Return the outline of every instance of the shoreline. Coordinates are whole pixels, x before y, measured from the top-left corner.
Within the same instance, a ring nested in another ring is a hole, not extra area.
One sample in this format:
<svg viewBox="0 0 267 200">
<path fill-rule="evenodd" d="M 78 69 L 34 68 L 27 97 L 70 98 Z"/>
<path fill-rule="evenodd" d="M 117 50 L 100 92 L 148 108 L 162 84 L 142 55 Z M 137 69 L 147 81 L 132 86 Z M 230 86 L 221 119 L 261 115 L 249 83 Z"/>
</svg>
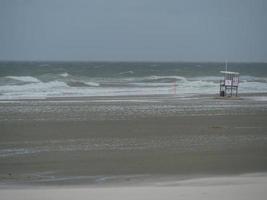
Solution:
<svg viewBox="0 0 267 200">
<path fill-rule="evenodd" d="M 192 186 L 227 185 L 232 185 L 247 184 L 255 182 L 260 179 L 267 182 L 267 171 L 260 172 L 247 173 L 233 174 L 217 174 L 187 175 L 188 176 L 173 174 L 174 175 L 160 174 L 151 175 L 145 174 L 138 174 L 134 175 L 132 174 L 126 175 L 96 176 L 99 181 L 93 182 L 89 180 L 93 178 L 84 176 L 77 177 L 76 182 L 71 178 L 64 178 L 57 180 L 52 180 L 42 181 L 44 180 L 29 182 L 0 182 L 0 190 L 35 189 L 51 189 L 55 188 L 59 189 L 70 188 L 88 188 L 92 189 L 103 188 L 132 188 L 139 187 L 137 188 L 146 187 L 169 187 Z M 246 181 L 236 181 L 239 179 L 248 180 Z"/>
<path fill-rule="evenodd" d="M 218 98 L 220 99 L 219 93 L 217 94 L 206 94 L 186 93 L 181 95 L 177 94 L 162 94 L 154 95 L 156 94 L 138 95 L 128 95 L 108 96 L 74 96 L 56 97 L 30 98 L 9 99 L 0 99 L 0 103 L 2 102 L 15 101 L 13 102 L 26 101 L 55 101 L 82 100 L 86 101 L 87 100 L 91 101 L 89 100 L 114 99 L 145 99 L 149 98 L 156 99 L 167 99 L 169 98 L 174 99 L 178 99 L 189 98 L 187 99 L 194 98 L 214 98 L 214 99 Z M 238 98 L 238 100 L 242 100 L 244 96 L 245 97 L 262 96 L 267 96 L 267 92 L 257 92 L 253 93 L 239 93 Z M 227 99 L 227 97 L 224 98 Z"/>
</svg>

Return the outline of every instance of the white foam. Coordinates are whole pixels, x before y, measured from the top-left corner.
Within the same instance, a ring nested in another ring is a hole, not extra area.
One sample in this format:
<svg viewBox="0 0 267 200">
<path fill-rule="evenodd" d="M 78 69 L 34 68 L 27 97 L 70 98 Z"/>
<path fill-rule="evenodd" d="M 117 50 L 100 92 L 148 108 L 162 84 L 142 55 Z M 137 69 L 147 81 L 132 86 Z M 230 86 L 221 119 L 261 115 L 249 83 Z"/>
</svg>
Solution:
<svg viewBox="0 0 267 200">
<path fill-rule="evenodd" d="M 219 82 L 217 81 L 224 79 L 220 76 L 201 76 L 199 77 L 194 77 L 188 78 L 188 80 L 193 81 L 200 81 L 198 80 L 205 81 L 214 81 Z"/>
<path fill-rule="evenodd" d="M 63 77 L 68 77 L 70 75 L 66 72 L 59 75 Z"/>
<path fill-rule="evenodd" d="M 240 81 L 243 82 L 267 82 L 267 77 L 262 77 L 248 76 L 240 76 Z"/>
<path fill-rule="evenodd" d="M 91 86 L 97 87 L 101 85 L 100 84 L 96 82 L 84 82 L 86 85 Z"/>
<path fill-rule="evenodd" d="M 246 97 L 244 98 L 252 100 L 257 101 L 267 101 L 267 96 L 252 96 L 250 97 Z"/>
<path fill-rule="evenodd" d="M 19 99 L 28 98 L 35 99 L 44 98 L 48 96 L 49 95 L 57 94 L 58 95 L 67 89 L 68 87 L 66 83 L 58 81 L 52 81 L 50 82 L 45 82 L 47 83 L 41 82 L 32 83 L 21 85 L 8 85 L 0 86 L 0 92 L 1 94 L 0 99 Z"/>
<path fill-rule="evenodd" d="M 0 86 L 0 92 L 20 92 L 32 90 L 33 91 L 43 91 L 47 89 L 53 88 L 57 88 L 68 87 L 66 83 L 59 81 L 52 81 L 50 82 L 43 82 L 31 83 L 23 85 L 8 85 Z"/>
<path fill-rule="evenodd" d="M 133 74 L 135 72 L 131 71 L 125 71 L 127 72 L 122 72 L 118 73 L 121 75 L 126 74 Z"/>
<path fill-rule="evenodd" d="M 181 76 L 158 76 L 154 75 L 156 76 L 150 76 L 145 78 L 145 80 L 152 80 L 167 79 L 174 79 L 178 80 L 187 81 L 187 79 L 185 77 Z"/>
<path fill-rule="evenodd" d="M 36 83 L 41 81 L 36 78 L 31 76 L 6 76 L 6 78 L 7 78 L 20 81 L 25 82 Z"/>
<path fill-rule="evenodd" d="M 171 83 L 139 83 L 142 85 L 135 85 L 138 87 L 100 87 L 99 83 L 91 82 L 86 82 L 84 83 L 95 87 L 69 87 L 66 83 L 59 81 L 51 81 L 53 82 L 42 83 L 44 82 L 36 83 L 31 83 L 23 85 L 10 85 L 0 86 L 0 99 L 4 100 L 8 99 L 10 100 L 14 99 L 33 98 L 61 97 L 65 97 L 104 96 L 112 96 L 145 95 L 157 95 L 174 94 L 179 95 L 197 93 L 213 93 L 217 91 L 217 84 L 212 83 L 203 81 L 194 81 Z M 145 85 L 147 87 L 141 87 Z"/>
<path fill-rule="evenodd" d="M 146 83 L 140 82 L 136 82 L 138 83 L 130 83 L 129 85 L 133 86 L 146 87 L 162 87 L 175 86 L 176 84 L 176 82 L 170 83 L 164 83 L 148 82 L 144 82 Z"/>
<path fill-rule="evenodd" d="M 106 99 L 108 100 L 91 100 L 90 102 L 102 103 L 109 102 L 129 102 L 144 103 L 152 103 L 159 102 L 161 101 L 153 100 L 147 100 L 131 99 L 110 99 L 112 100 Z"/>
<path fill-rule="evenodd" d="M 199 79 L 192 80 L 177 76 L 153 76 L 145 78 L 150 78 L 154 82 L 144 81 L 144 78 L 134 80 L 134 82 L 125 81 L 125 85 L 115 84 L 108 86 L 108 84 L 103 86 L 97 82 L 89 81 L 83 81 L 84 84 L 93 87 L 88 87 L 80 86 L 72 87 L 61 81 L 40 82 L 39 80 L 32 77 L 19 77 L 19 79 L 36 81 L 21 85 L 4 85 L 0 86 L 0 100 L 25 99 L 41 99 L 49 97 L 74 97 L 97 96 L 117 96 L 140 95 L 179 95 L 187 96 L 193 94 L 218 94 L 219 84 L 218 82 L 210 81 L 210 79 L 214 79 L 214 77 L 208 78 L 199 77 Z M 240 82 L 239 93 L 267 92 L 267 83 L 263 82 Z M 167 78 L 174 79 L 176 80 L 169 82 L 159 80 Z M 121 80 L 115 80 L 119 82 Z"/>
<path fill-rule="evenodd" d="M 239 90 L 240 92 L 249 93 L 260 93 L 267 92 L 267 83 L 263 82 L 240 82 L 239 86 Z"/>
</svg>

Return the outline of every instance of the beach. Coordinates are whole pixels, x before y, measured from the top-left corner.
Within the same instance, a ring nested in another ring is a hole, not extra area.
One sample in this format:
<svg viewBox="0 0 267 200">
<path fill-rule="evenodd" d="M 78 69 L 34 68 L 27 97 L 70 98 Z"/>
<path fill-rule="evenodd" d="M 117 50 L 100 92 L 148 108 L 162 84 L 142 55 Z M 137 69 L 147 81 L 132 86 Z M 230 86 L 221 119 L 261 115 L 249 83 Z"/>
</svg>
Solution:
<svg viewBox="0 0 267 200">
<path fill-rule="evenodd" d="M 70 194 L 69 198 L 77 192 L 81 192 L 81 195 L 92 195 L 92 199 L 107 198 L 113 194 L 114 200 L 118 195 L 117 190 L 126 194 L 131 193 L 145 197 L 151 195 L 151 199 L 158 199 L 157 194 L 169 193 L 171 199 L 184 192 L 188 194 L 197 194 L 202 192 L 213 191 L 209 195 L 220 195 L 220 192 L 230 189 L 237 197 L 239 193 L 243 197 L 249 190 L 266 194 L 262 188 L 266 188 L 267 150 L 267 103 L 265 94 L 247 94 L 237 98 L 224 99 L 209 95 L 184 97 L 170 96 L 143 96 L 68 98 L 54 98 L 43 100 L 32 100 L 0 101 L 0 108 L 1 112 L 0 123 L 1 134 L 0 139 L 0 193 L 8 199 L 15 199 L 16 194 L 32 195 L 41 199 L 40 192 L 45 192 L 52 195 L 54 199 L 63 195 Z M 191 180 L 198 184 L 184 184 Z M 127 198 L 122 195 L 120 199 Z"/>
<path fill-rule="evenodd" d="M 267 200 L 267 1 L 262 0 L 248 1 L 174 0 L 160 1 L 150 0 L 140 1 L 118 0 L 111 1 L 83 0 L 68 1 L 64 0 L 0 0 L 0 191 L 0 200 L 66 200 L 70 199 L 111 200 L 252 200 Z"/>
<path fill-rule="evenodd" d="M 188 180 L 190 181 L 184 181 L 167 186 L 161 185 L 148 186 L 116 187 L 104 187 L 92 188 L 83 186 L 75 187 L 52 188 L 50 187 L 40 188 L 12 189 L 0 190 L 1 199 L 10 199 L 14 200 L 21 199 L 37 200 L 46 199 L 82 199 L 86 198 L 93 199 L 115 199 L 127 199 L 131 200 L 136 199 L 149 199 L 153 200 L 168 199 L 180 199 L 184 200 L 197 199 L 203 200 L 212 199 L 217 199 L 221 200 L 225 199 L 246 200 L 255 199 L 262 200 L 266 199 L 266 189 L 267 183 L 266 176 L 259 175 L 255 175 L 230 177 L 222 177 Z"/>
</svg>

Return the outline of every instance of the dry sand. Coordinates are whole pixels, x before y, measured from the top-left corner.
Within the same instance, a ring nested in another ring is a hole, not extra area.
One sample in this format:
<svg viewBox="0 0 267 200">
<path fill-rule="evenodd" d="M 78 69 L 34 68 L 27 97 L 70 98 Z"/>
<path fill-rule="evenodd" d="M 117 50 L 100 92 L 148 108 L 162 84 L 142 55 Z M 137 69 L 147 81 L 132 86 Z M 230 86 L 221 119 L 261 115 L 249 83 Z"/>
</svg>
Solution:
<svg viewBox="0 0 267 200">
<path fill-rule="evenodd" d="M 266 174 L 254 174 L 254 175 L 223 177 L 206 178 L 172 182 L 155 182 L 153 186 L 114 187 L 101 187 L 95 188 L 83 186 L 77 187 L 51 187 L 15 189 L 10 189 L 0 190 L 0 198 L 4 200 L 19 200 L 23 199 L 32 200 L 42 200 L 46 199 L 53 200 L 53 199 L 57 200 L 61 199 L 68 200 L 78 199 L 103 200 L 125 200 L 123 199 L 132 200 L 157 200 L 168 199 L 191 200 L 199 199 L 200 200 L 249 200 L 253 199 L 261 200 L 265 200 L 267 195 L 267 179 Z"/>
</svg>

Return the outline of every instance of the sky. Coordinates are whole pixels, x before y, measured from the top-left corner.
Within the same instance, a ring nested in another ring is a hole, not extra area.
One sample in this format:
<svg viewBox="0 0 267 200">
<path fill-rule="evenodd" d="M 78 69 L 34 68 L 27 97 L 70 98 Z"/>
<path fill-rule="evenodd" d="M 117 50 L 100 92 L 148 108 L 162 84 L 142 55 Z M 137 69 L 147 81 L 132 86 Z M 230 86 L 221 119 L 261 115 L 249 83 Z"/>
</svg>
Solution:
<svg viewBox="0 0 267 200">
<path fill-rule="evenodd" d="M 240 62 L 267 62 L 267 0 L 261 0 L 0 0 L 0 60 L 48 60 L 117 61 L 222 61 L 226 60 Z"/>
</svg>

